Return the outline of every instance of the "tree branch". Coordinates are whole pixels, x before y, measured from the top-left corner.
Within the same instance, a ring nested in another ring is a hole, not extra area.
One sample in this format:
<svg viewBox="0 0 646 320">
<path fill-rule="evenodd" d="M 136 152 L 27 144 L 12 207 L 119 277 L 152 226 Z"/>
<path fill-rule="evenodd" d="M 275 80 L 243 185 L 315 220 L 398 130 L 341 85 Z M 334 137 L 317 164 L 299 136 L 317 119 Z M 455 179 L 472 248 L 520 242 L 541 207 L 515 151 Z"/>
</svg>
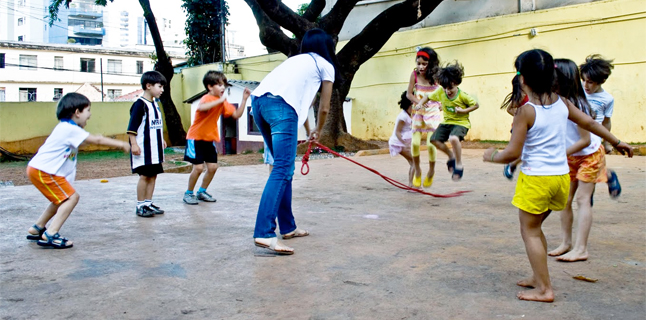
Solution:
<svg viewBox="0 0 646 320">
<path fill-rule="evenodd" d="M 357 35 L 351 39 L 337 55 L 345 76 L 349 73 L 354 74 L 362 64 L 376 54 L 390 38 L 391 36 L 401 28 L 411 26 L 421 21 L 433 11 L 443 0 L 425 0 L 421 2 L 421 9 L 422 13 L 421 17 L 417 18 L 418 6 L 418 0 L 407 0 L 392 6 L 384 11 L 367 24 L 365 28 Z"/>
<path fill-rule="evenodd" d="M 282 27 L 293 33 L 297 38 L 301 39 L 306 31 L 316 27 L 317 26 L 313 23 L 300 16 L 280 1 L 274 0 L 255 0 L 269 18 Z"/>
<path fill-rule="evenodd" d="M 338 0 L 329 13 L 322 17 L 319 24 L 323 30 L 334 37 L 337 37 L 345 21 L 351 10 L 355 7 L 356 3 L 361 0 L 350 0 L 342 1 Z"/>
<path fill-rule="evenodd" d="M 277 50 L 289 57 L 298 53 L 299 51 L 299 46 L 297 41 L 286 36 L 277 23 L 270 18 L 256 0 L 244 0 L 252 10 L 260 31 L 259 36 L 262 44 L 269 48 Z"/>
<path fill-rule="evenodd" d="M 321 13 L 325 7 L 326 3 L 326 0 L 312 0 L 304 14 L 303 13 L 303 18 L 311 22 L 315 22 L 317 18 Z"/>
</svg>

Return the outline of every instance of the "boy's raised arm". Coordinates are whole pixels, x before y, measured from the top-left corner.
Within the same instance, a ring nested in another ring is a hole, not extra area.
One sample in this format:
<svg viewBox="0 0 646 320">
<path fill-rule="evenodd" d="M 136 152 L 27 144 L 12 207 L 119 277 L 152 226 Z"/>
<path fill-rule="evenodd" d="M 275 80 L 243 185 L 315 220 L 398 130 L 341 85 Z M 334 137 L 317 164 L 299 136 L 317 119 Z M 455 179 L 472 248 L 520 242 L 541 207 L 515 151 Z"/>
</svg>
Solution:
<svg viewBox="0 0 646 320">
<path fill-rule="evenodd" d="M 223 96 L 218 99 L 217 100 L 205 103 L 200 103 L 198 106 L 197 110 L 200 111 L 207 111 L 216 106 L 222 103 L 227 99 Z"/>
<path fill-rule="evenodd" d="M 82 144 L 90 144 L 103 145 L 113 147 L 120 148 L 127 152 L 130 151 L 130 145 L 126 142 L 114 139 L 109 138 L 99 135 L 94 135 L 90 134 L 85 140 Z"/>
<path fill-rule="evenodd" d="M 250 89 L 246 88 L 245 88 L 243 92 L 242 99 L 239 106 L 233 114 L 232 117 L 235 119 L 239 119 L 242 115 L 243 114 L 246 107 L 246 103 L 251 93 Z"/>
</svg>

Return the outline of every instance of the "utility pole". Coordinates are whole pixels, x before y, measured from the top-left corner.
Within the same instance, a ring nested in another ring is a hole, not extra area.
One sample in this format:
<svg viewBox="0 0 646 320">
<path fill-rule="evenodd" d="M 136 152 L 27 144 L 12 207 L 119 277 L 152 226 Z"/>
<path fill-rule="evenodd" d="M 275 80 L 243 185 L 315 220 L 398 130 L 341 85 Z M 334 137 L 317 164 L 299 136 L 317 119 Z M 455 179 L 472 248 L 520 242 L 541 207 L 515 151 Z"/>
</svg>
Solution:
<svg viewBox="0 0 646 320">
<path fill-rule="evenodd" d="M 104 88 L 103 77 L 102 58 L 100 58 L 100 65 L 101 83 L 101 93 L 102 103 L 104 100 Z"/>
<path fill-rule="evenodd" d="M 224 0 L 220 0 L 220 8 L 219 8 L 221 23 L 221 54 L 223 73 L 225 67 L 224 67 L 226 60 L 225 36 L 225 23 L 224 4 Z"/>
</svg>

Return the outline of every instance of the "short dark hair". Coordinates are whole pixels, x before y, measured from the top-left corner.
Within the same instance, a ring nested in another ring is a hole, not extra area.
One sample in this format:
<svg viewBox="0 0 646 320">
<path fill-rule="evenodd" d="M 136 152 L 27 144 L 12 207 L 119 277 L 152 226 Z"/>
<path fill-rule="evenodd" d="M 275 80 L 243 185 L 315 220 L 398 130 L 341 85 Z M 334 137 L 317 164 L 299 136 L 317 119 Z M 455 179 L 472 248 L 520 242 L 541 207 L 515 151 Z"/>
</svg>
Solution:
<svg viewBox="0 0 646 320">
<path fill-rule="evenodd" d="M 143 74 L 141 78 L 141 83 L 143 91 L 144 90 L 146 90 L 146 85 L 149 84 L 154 85 L 158 83 L 162 85 L 163 86 L 165 86 L 167 82 L 166 78 L 159 72 L 157 71 L 148 71 Z"/>
<path fill-rule="evenodd" d="M 66 119 L 70 119 L 75 113 L 77 109 L 81 111 L 90 106 L 91 104 L 90 100 L 85 96 L 81 94 L 75 92 L 71 92 L 64 95 L 58 102 L 56 115 L 59 120 Z"/>
<path fill-rule="evenodd" d="M 407 110 L 412 104 L 412 102 L 408 99 L 407 95 L 407 91 L 405 91 L 401 94 L 401 98 L 399 102 L 397 103 L 399 104 L 401 109 L 403 110 Z"/>
<path fill-rule="evenodd" d="M 462 65 L 456 61 L 452 64 L 448 64 L 444 67 L 440 68 L 436 75 L 436 79 L 439 84 L 444 88 L 450 87 L 454 84 L 457 85 L 461 84 L 464 73 L 464 69 Z"/>
<path fill-rule="evenodd" d="M 218 84 L 223 84 L 227 86 L 229 86 L 229 84 L 226 77 L 222 72 L 211 70 L 206 73 L 203 78 L 203 83 L 204 87 L 208 90 L 208 86 L 210 85 L 212 86 Z"/>
<path fill-rule="evenodd" d="M 586 57 L 585 63 L 580 65 L 580 72 L 582 76 L 584 75 L 590 80 L 596 83 L 603 84 L 607 79 L 611 73 L 615 65 L 612 64 L 613 60 L 609 60 L 603 59 L 601 55 L 594 54 Z"/>
</svg>

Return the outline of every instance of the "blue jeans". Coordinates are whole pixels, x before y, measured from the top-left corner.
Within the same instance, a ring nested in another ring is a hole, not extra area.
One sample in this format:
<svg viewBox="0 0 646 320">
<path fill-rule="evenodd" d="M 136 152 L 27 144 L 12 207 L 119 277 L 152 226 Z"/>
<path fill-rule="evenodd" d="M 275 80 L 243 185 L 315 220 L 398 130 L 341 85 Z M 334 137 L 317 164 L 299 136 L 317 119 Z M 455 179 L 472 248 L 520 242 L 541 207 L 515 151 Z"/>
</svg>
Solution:
<svg viewBox="0 0 646 320">
<path fill-rule="evenodd" d="M 293 215 L 291 203 L 292 199 L 292 180 L 295 164 L 298 124 L 298 116 L 295 110 L 280 97 L 266 94 L 260 97 L 252 97 L 252 110 L 255 122 L 261 132 L 268 149 L 274 159 L 273 168 L 264 189 L 260 202 L 255 225 L 254 238 L 269 238 L 276 237 L 275 231 L 277 218 L 282 235 L 296 230 L 296 226 Z"/>
</svg>

